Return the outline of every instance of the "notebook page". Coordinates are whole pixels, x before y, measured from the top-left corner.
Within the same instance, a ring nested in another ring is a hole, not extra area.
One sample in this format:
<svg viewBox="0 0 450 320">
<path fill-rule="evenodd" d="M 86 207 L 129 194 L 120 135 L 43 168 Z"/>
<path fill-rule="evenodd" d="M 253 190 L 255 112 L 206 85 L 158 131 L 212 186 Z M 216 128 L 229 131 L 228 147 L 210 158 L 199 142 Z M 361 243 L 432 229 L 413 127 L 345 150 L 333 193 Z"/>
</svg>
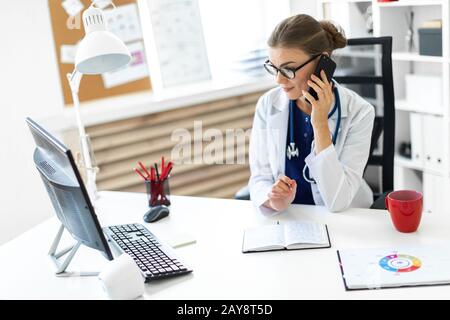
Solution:
<svg viewBox="0 0 450 320">
<path fill-rule="evenodd" d="M 262 226 L 246 229 L 244 235 L 243 251 L 250 251 L 267 250 L 280 248 L 284 248 L 284 240 L 283 225 L 268 225 L 266 226 Z"/>
<path fill-rule="evenodd" d="M 292 221 L 284 224 L 285 236 L 286 241 L 286 245 L 301 244 L 326 245 L 329 243 L 327 234 L 326 229 L 324 224 L 313 222 L 306 222 Z"/>
</svg>

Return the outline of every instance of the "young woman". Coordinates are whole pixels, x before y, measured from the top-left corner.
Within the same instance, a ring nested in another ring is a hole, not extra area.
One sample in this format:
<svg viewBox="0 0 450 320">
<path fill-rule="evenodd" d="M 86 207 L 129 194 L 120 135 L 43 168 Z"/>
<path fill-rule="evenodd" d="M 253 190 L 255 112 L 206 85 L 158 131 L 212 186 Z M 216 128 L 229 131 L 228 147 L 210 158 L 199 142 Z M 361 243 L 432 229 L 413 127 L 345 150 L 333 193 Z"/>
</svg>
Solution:
<svg viewBox="0 0 450 320">
<path fill-rule="evenodd" d="M 268 41 L 269 49 L 269 59 L 264 66 L 269 73 L 273 75 L 278 86 L 264 94 L 258 101 L 255 114 L 250 145 L 250 161 L 251 175 L 249 183 L 251 198 L 256 207 L 264 214 L 273 214 L 285 210 L 291 203 L 324 205 L 332 212 L 341 211 L 351 207 L 370 207 L 373 201 L 372 191 L 362 177 L 368 158 L 375 112 L 373 106 L 352 91 L 341 86 L 332 80 L 328 81 L 323 69 L 318 77 L 313 75 L 321 55 L 331 56 L 334 49 L 345 47 L 346 43 L 345 36 L 331 22 L 323 21 L 319 22 L 305 13 L 284 19 L 272 33 Z M 317 100 L 307 92 L 310 87 L 317 93 Z"/>
</svg>

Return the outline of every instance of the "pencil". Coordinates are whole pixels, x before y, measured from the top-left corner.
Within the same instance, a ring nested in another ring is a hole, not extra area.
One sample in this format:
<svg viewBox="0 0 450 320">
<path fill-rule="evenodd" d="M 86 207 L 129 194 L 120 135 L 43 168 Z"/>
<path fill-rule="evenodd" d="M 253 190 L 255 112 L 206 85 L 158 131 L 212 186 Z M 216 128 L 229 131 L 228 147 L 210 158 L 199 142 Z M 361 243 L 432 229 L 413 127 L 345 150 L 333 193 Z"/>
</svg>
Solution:
<svg viewBox="0 0 450 320">
<path fill-rule="evenodd" d="M 164 178 L 168 176 L 168 173 L 169 171 L 172 167 L 173 163 L 170 161 L 169 161 L 162 174 Z"/>
<path fill-rule="evenodd" d="M 151 167 L 150 170 L 151 168 L 151 176 L 150 177 L 151 181 L 155 181 L 155 168 Z"/>
<path fill-rule="evenodd" d="M 134 171 L 140 175 L 144 180 L 148 180 L 147 179 L 138 169 L 134 168 Z"/>
<path fill-rule="evenodd" d="M 165 179 L 169 176 L 171 171 L 172 171 L 172 167 L 171 166 L 167 173 L 164 177 L 163 179 Z"/>
<path fill-rule="evenodd" d="M 150 173 L 148 172 L 146 168 L 142 163 L 142 162 L 139 161 L 138 163 L 140 166 L 144 171 L 147 175 L 147 177 L 150 177 Z"/>
<path fill-rule="evenodd" d="M 159 175 L 157 163 L 154 164 L 154 165 L 156 173 L 157 178 L 158 182 L 160 179 L 160 175 Z"/>
</svg>

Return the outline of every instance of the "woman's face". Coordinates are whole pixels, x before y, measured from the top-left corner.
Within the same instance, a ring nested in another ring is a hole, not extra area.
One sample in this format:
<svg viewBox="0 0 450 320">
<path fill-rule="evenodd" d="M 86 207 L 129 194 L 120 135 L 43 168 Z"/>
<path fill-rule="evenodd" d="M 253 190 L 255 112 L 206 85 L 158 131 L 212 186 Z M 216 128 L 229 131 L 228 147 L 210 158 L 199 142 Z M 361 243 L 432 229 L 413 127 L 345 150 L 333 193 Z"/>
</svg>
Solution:
<svg viewBox="0 0 450 320">
<path fill-rule="evenodd" d="M 303 96 L 302 91 L 303 90 L 307 91 L 308 87 L 307 83 L 315 69 L 318 58 L 317 58 L 307 64 L 295 72 L 295 76 L 292 80 L 285 77 L 279 72 L 275 78 L 277 82 L 287 95 L 290 100 L 295 100 Z M 309 60 L 312 57 L 299 49 L 291 48 L 273 47 L 269 49 L 269 60 L 272 65 L 279 69 L 282 68 L 288 68 L 292 69 L 298 67 Z"/>
</svg>

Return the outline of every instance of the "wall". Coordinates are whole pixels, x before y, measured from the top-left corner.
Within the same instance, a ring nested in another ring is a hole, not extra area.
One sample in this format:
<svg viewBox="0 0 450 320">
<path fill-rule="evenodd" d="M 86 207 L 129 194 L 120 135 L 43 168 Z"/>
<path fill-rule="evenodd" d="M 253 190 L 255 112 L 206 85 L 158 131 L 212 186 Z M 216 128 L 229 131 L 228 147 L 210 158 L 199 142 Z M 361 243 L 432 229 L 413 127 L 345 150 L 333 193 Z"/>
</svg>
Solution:
<svg viewBox="0 0 450 320">
<path fill-rule="evenodd" d="M 310 16 L 316 17 L 317 9 L 317 5 L 316 1 L 306 0 L 290 0 L 290 6 L 292 15 L 293 14 L 300 14 L 300 13 L 305 14 L 312 15 Z"/>
<path fill-rule="evenodd" d="M 0 65 L 0 149 L 0 244 L 14 237 L 54 214 L 43 185 L 33 165 L 32 158 L 34 144 L 24 120 L 26 116 L 37 119 L 55 114 L 62 109 L 62 99 L 55 58 L 51 29 L 46 0 L 17 0 L 13 1 L 2 1 L 0 13 L 0 32 L 1 36 Z"/>
</svg>

